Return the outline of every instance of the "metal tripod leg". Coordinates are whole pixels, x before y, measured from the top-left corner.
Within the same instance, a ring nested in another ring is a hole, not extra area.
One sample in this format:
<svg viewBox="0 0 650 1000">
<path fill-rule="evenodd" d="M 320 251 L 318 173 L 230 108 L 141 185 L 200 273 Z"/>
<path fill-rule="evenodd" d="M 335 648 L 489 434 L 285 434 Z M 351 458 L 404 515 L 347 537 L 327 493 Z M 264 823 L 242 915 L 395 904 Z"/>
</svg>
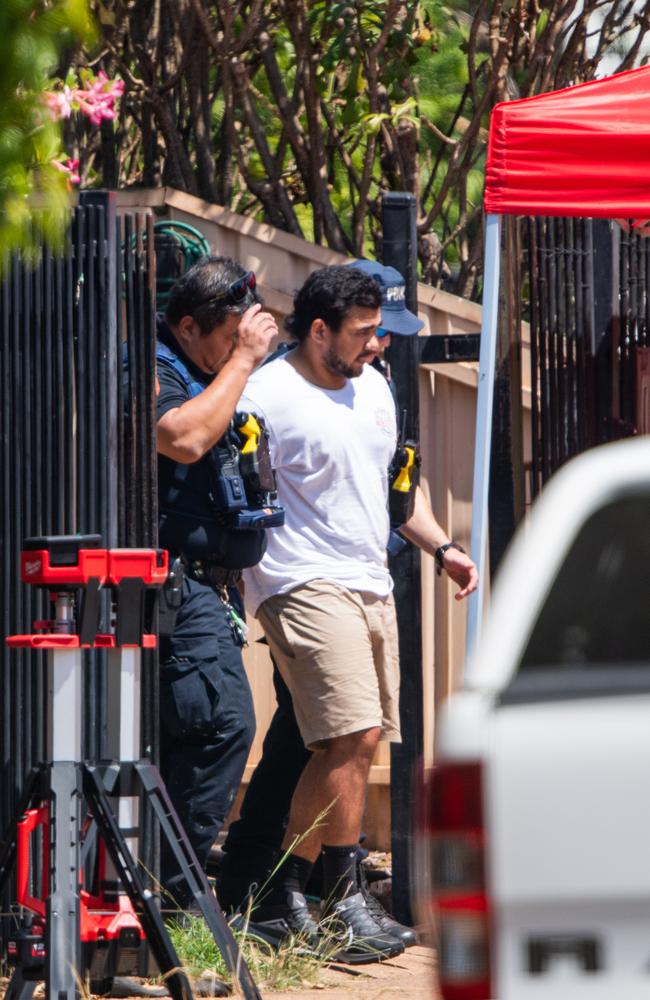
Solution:
<svg viewBox="0 0 650 1000">
<path fill-rule="evenodd" d="M 42 800 L 43 796 L 40 792 L 42 785 L 42 781 L 45 769 L 42 765 L 33 769 L 28 776 L 23 794 L 10 823 L 5 831 L 0 852 L 0 895 L 4 889 L 6 883 L 14 869 L 16 850 L 17 825 L 27 810 L 31 808 L 39 791 L 38 799 Z"/>
<path fill-rule="evenodd" d="M 161 834 L 169 844 L 184 878 L 191 897 L 201 912 L 230 971 L 238 980 L 245 1000 L 261 1000 L 260 995 L 213 893 L 188 841 L 169 798 L 157 768 L 140 759 L 141 742 L 139 709 L 141 694 L 141 650 L 118 646 L 109 656 L 109 689 L 113 729 L 109 744 L 109 751 L 115 760 L 133 769 L 131 773 L 151 804 L 160 826 Z M 122 783 L 117 805 L 117 817 L 112 814 L 105 820 L 116 827 L 134 830 L 139 826 L 137 801 L 134 797 L 134 781 Z M 105 773 L 100 783 L 103 795 L 112 795 L 111 774 Z M 137 839 L 126 835 L 125 845 L 132 859 L 137 854 Z M 167 933 L 157 908 L 152 903 L 152 919 L 157 927 L 159 922 L 168 943 Z M 114 779 L 120 770 L 117 764 L 112 770 Z M 151 944 L 150 934 L 143 919 L 143 926 Z"/>
<path fill-rule="evenodd" d="M 49 891 L 45 905 L 46 930 L 45 943 L 45 976 L 48 1000 L 77 1000 L 81 988 L 79 887 L 80 775 L 78 763 L 81 753 L 81 682 L 82 650 L 76 646 L 47 645 L 48 724 L 47 729 L 47 764 L 35 769 L 28 778 L 25 791 L 7 831 L 0 855 L 0 892 L 15 866 L 18 823 L 35 800 L 47 801 L 49 814 L 49 854 L 47 868 Z M 55 620 L 66 625 L 71 622 L 72 601 L 68 592 L 57 595 Z M 22 971 L 18 969 L 10 991 L 16 996 L 32 994 L 24 980 Z M 19 646 L 33 646 L 32 636 L 13 636 Z"/>
<path fill-rule="evenodd" d="M 189 981 L 182 970 L 180 961 L 170 939 L 153 895 L 145 886 L 136 864 L 114 816 L 107 796 L 99 767 L 88 764 L 83 764 L 84 789 L 90 810 L 97 824 L 98 829 L 124 888 L 141 921 L 146 936 L 161 973 L 168 974 L 167 985 L 175 1000 L 192 1000 L 192 992 Z"/>
<path fill-rule="evenodd" d="M 26 980 L 22 969 L 19 967 L 14 970 L 4 995 L 4 1000 L 31 1000 L 37 983 L 36 981 Z"/>
<path fill-rule="evenodd" d="M 17 824 L 34 802 L 48 800 L 50 812 L 50 838 L 51 846 L 49 875 L 51 892 L 48 898 L 46 915 L 48 934 L 45 975 L 48 986 L 48 996 L 57 1000 L 75 1000 L 79 993 L 80 962 L 78 861 L 79 855 L 79 815 L 80 795 L 78 767 L 74 762 L 59 761 L 32 771 L 27 781 L 26 788 L 6 835 L 0 859 L 0 892 L 13 870 L 15 861 Z M 22 970 L 16 969 L 7 992 L 22 1000 L 31 997 L 34 986 L 23 979 Z"/>
<path fill-rule="evenodd" d="M 79 875 L 81 815 L 81 775 L 78 763 L 81 759 L 82 697 L 83 651 L 79 648 L 47 649 L 48 715 L 48 783 L 45 796 L 49 802 L 49 892 L 46 902 L 46 952 L 45 973 L 48 1000 L 75 1000 L 81 993 L 83 972 L 81 965 Z M 67 620 L 72 613 L 69 595 L 60 594 L 56 606 L 56 619 Z"/>
<path fill-rule="evenodd" d="M 79 766 L 74 762 L 56 761 L 49 766 L 50 780 L 50 891 L 46 903 L 47 948 L 45 974 L 49 1000 L 75 1000 L 79 996 L 82 976 L 79 919 L 79 873 L 80 785 Z"/>
<path fill-rule="evenodd" d="M 144 791 L 159 822 L 162 835 L 170 846 L 195 904 L 199 909 L 219 948 L 228 969 L 238 981 L 245 1000 L 261 1000 L 261 996 L 230 929 L 183 829 L 168 794 L 157 767 L 145 761 L 135 763 L 135 771 L 141 780 Z"/>
</svg>

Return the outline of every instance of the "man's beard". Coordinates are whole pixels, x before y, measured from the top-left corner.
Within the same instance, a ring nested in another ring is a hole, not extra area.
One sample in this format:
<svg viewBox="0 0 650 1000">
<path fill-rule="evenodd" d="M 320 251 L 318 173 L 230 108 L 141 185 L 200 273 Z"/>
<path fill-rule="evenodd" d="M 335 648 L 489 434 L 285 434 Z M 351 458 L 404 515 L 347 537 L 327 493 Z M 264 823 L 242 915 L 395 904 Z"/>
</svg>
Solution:
<svg viewBox="0 0 650 1000">
<path fill-rule="evenodd" d="M 328 371 L 333 374 L 338 374 L 351 379 L 359 376 L 363 369 L 363 362 L 359 363 L 358 369 L 346 363 L 337 353 L 334 348 L 330 347 L 327 351 L 323 358 L 323 362 Z"/>
</svg>

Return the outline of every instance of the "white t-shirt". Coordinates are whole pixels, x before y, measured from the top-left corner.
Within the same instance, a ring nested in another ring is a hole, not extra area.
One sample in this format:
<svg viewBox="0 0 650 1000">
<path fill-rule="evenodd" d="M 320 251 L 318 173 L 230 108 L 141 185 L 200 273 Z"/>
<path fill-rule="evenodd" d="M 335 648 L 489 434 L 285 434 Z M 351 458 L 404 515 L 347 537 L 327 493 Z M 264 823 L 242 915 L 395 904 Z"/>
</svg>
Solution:
<svg viewBox="0 0 650 1000">
<path fill-rule="evenodd" d="M 278 500 L 286 510 L 285 526 L 267 530 L 268 548 L 259 565 L 245 571 L 246 602 L 252 613 L 270 596 L 289 591 L 300 584 L 320 577 L 337 582 L 349 589 L 387 596 L 393 587 L 386 563 L 386 546 L 389 534 L 389 518 L 387 509 L 388 467 L 396 447 L 396 426 L 395 405 L 385 378 L 373 368 L 365 364 L 361 376 L 348 380 L 342 389 L 332 390 L 315 386 L 300 375 L 283 356 L 257 370 L 250 378 L 237 409 L 255 412 L 264 418 L 269 432 L 272 461 L 277 473 Z"/>
</svg>

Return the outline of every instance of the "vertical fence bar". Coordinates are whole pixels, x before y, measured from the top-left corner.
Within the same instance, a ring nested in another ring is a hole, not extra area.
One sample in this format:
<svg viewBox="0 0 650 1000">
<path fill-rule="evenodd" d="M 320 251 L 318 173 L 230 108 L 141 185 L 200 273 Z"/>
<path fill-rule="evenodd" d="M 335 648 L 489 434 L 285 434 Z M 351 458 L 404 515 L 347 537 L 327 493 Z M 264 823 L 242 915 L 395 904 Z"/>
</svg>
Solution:
<svg viewBox="0 0 650 1000">
<path fill-rule="evenodd" d="M 557 437 L 558 460 L 563 463 L 568 455 L 567 401 L 566 333 L 566 297 L 565 293 L 566 273 L 566 253 L 562 219 L 554 219 L 555 241 L 555 294 L 556 324 L 555 328 L 557 405 L 555 422 Z"/>
<path fill-rule="evenodd" d="M 86 338 L 86 319 L 88 288 L 91 278 L 89 272 L 89 262 L 86 258 L 87 229 L 88 225 L 87 212 L 80 206 L 76 212 L 76 224 L 74 236 L 75 256 L 77 264 L 75 310 L 75 365 L 76 405 L 77 416 L 75 452 L 78 531 L 82 533 L 88 530 L 87 523 L 87 480 L 88 456 L 86 446 L 86 429 L 85 416 L 87 411 L 88 379 L 84 346 Z"/>
<path fill-rule="evenodd" d="M 157 462 L 156 437 L 155 353 L 156 348 L 155 327 L 155 264 L 153 218 L 136 216 L 136 227 L 140 236 L 139 251 L 141 264 L 139 285 L 141 289 L 142 305 L 138 334 L 142 345 L 142 371 L 139 424 L 141 428 L 143 464 L 140 473 L 145 500 L 140 507 L 143 514 L 141 529 L 143 545 L 158 547 Z M 159 701 L 159 675 L 157 650 L 144 650 L 143 655 L 143 674 L 142 678 L 144 697 L 141 716 L 143 751 L 157 762 L 160 754 L 158 705 Z M 146 808 L 143 817 L 145 831 L 144 862 L 149 872 L 159 871 L 159 830 L 151 810 Z"/>
<path fill-rule="evenodd" d="M 593 446 L 599 439 L 599 433 L 596 388 L 597 369 L 596 362 L 597 344 L 595 283 L 596 261 L 594 246 L 593 220 L 589 219 L 585 221 L 584 242 L 585 255 L 583 263 L 584 296 L 585 314 L 585 350 L 588 361 L 588 376 L 587 385 L 588 407 L 588 421 L 587 435 L 588 446 Z"/>
<path fill-rule="evenodd" d="M 603 440 L 612 440 L 616 435 L 613 431 L 621 419 L 621 377 L 622 301 L 626 275 L 621 275 L 621 240 L 622 232 L 619 226 L 609 224 L 604 235 L 609 238 L 611 266 L 610 284 L 608 297 L 609 315 L 607 319 L 606 335 L 603 337 L 602 376 L 608 387 L 607 394 L 603 393 L 601 403 L 603 430 Z"/>
<path fill-rule="evenodd" d="M 46 367 L 48 355 L 47 345 L 43 339 L 42 327 L 43 317 L 43 263 L 42 259 L 33 274 L 33 297 L 30 309 L 30 349 L 34 387 L 30 424 L 34 441 L 33 464 L 35 472 L 32 476 L 34 499 L 34 519 L 29 531 L 35 534 L 42 531 L 43 512 L 46 507 L 46 498 L 49 492 L 45 475 L 45 459 L 41 429 L 45 420 L 52 418 L 43 405 L 44 385 L 49 381 Z M 31 767 L 43 758 L 45 747 L 45 729 L 43 722 L 45 715 L 46 675 L 46 658 L 42 656 L 32 656 L 30 666 L 30 706 L 29 713 L 30 725 Z M 44 594 L 36 593 L 33 597 L 39 617 L 43 617 L 45 610 Z"/>
<path fill-rule="evenodd" d="M 393 870 L 394 875 L 393 905 L 399 920 L 410 922 L 410 895 L 411 867 L 410 836 L 415 793 L 413 783 L 414 766 L 422 754 L 423 740 L 421 619 L 420 610 L 420 553 L 415 546 L 409 546 L 391 560 L 391 571 L 395 586 L 394 592 L 397 611 L 402 680 L 400 694 L 400 713 L 402 732 L 402 744 L 391 744 L 391 803 Z M 382 259 L 384 264 L 396 267 L 406 280 L 406 306 L 417 314 L 417 239 L 415 198 L 412 194 L 393 192 L 383 196 L 382 204 Z M 417 346 L 413 337 L 395 337 L 388 352 L 395 381 L 399 408 L 406 411 L 406 434 L 417 440 L 419 427 L 419 383 Z"/>
<path fill-rule="evenodd" d="M 0 514 L 2 521 L 2 531 L 0 537 L 0 546 L 2 553 L 2 624 L 4 634 L 8 632 L 11 619 L 11 590 L 7 584 L 10 577 L 12 554 L 11 548 L 12 530 L 11 486 L 9 477 L 3 472 L 10 467 L 10 444 L 12 432 L 11 407 L 10 332 L 9 317 L 11 313 L 10 304 L 9 261 L 6 254 L 3 260 L 3 273 L 0 279 L 0 314 L 2 326 L 0 330 L 0 390 L 1 394 L 0 427 L 2 490 Z M 3 668 L 2 739 L 2 768 L 3 780 L 0 786 L 0 802 L 4 816 L 9 816 L 13 795 L 10 776 L 11 758 L 11 700 L 9 664 L 5 653 L 0 651 L 0 659 Z M 2 910 L 6 910 L 6 903 L 3 898 Z"/>
<path fill-rule="evenodd" d="M 114 263 L 116 287 L 115 300 L 113 306 L 116 325 L 116 339 L 118 351 L 117 410 L 117 510 L 118 546 L 126 547 L 128 543 L 126 524 L 127 520 L 126 467 L 126 419 L 128 403 L 128 333 L 124 320 L 125 283 L 124 278 L 124 252 L 122 234 L 122 218 L 116 217 L 113 224 L 114 230 Z"/>
<path fill-rule="evenodd" d="M 63 393 L 58 394 L 54 392 L 55 387 L 45 368 L 43 372 L 44 411 L 52 417 L 43 423 L 44 439 L 44 458 L 43 471 L 44 483 L 57 481 L 56 469 L 61 470 L 63 441 L 61 423 L 63 403 Z M 61 375 L 62 358 L 59 346 L 60 329 L 54 321 L 55 283 L 55 264 L 50 248 L 45 248 L 43 254 L 42 270 L 43 284 L 43 308 L 44 366 L 52 365 L 57 375 Z M 44 527 L 51 526 L 48 530 L 57 531 L 60 525 L 54 525 L 56 502 L 54 491 L 47 489 L 45 493 L 42 511 Z"/>
<path fill-rule="evenodd" d="M 625 388 L 627 383 L 628 363 L 632 338 L 632 324 L 631 319 L 633 276 L 631 270 L 631 256 L 630 251 L 631 237 L 629 233 L 623 232 L 620 237 L 619 251 L 620 271 L 620 341 L 618 355 L 618 377 L 614 388 L 619 400 L 617 422 L 625 419 L 625 413 L 627 404 Z M 618 436 L 619 427 L 612 422 L 611 432 L 613 436 Z"/>
<path fill-rule="evenodd" d="M 145 265 L 141 215 L 135 214 L 135 231 L 132 238 L 131 258 L 133 271 L 132 293 L 133 297 L 133 315 L 135 326 L 135 340 L 137 347 L 136 382 L 136 411 L 140 410 L 142 419 L 136 423 L 136 445 L 135 454 L 137 470 L 142 471 L 147 464 L 149 455 L 149 435 L 148 410 L 141 407 L 146 397 L 148 380 L 147 363 L 148 349 L 141 332 L 145 326 L 145 291 L 143 280 Z M 139 537 L 143 537 L 145 517 L 144 510 L 151 498 L 149 484 L 145 476 L 140 481 L 141 491 L 137 511 L 136 532 Z"/>
<path fill-rule="evenodd" d="M 636 280 L 637 294 L 635 312 L 637 335 L 636 341 L 639 346 L 643 346 L 645 342 L 645 256 L 647 240 L 638 234 L 636 235 L 635 257 Z"/>
<path fill-rule="evenodd" d="M 644 345 L 650 345 L 650 247 L 648 244 L 648 239 L 643 240 L 644 256 L 643 281 L 645 292 L 643 318 L 645 329 Z"/>
<path fill-rule="evenodd" d="M 63 532 L 66 528 L 65 495 L 65 484 L 70 476 L 69 469 L 74 466 L 74 453 L 70 445 L 69 424 L 66 420 L 66 411 L 69 407 L 66 381 L 71 386 L 72 372 L 65 371 L 71 363 L 65 348 L 65 329 L 66 277 L 65 258 L 59 254 L 49 261 L 53 279 L 52 284 L 53 292 L 51 334 L 49 351 L 58 375 L 52 390 L 56 415 L 53 433 L 55 444 L 53 451 L 55 461 L 51 470 L 58 485 L 51 492 L 50 502 L 51 506 L 47 523 L 49 531 Z M 70 508 L 75 507 L 71 494 L 69 500 Z"/>
<path fill-rule="evenodd" d="M 582 452 L 586 446 L 586 435 L 587 403 L 585 390 L 586 374 L 585 327 L 584 276 L 584 220 L 576 219 L 574 227 L 575 261 L 575 312 L 574 316 L 575 328 L 576 401 L 577 417 L 576 447 L 578 452 Z"/>
<path fill-rule="evenodd" d="M 31 419 L 34 408 L 34 374 L 32 328 L 33 304 L 32 296 L 34 272 L 32 266 L 21 267 L 21 286 L 22 312 L 20 320 L 23 413 L 20 421 L 23 429 L 22 442 L 22 502 L 25 534 L 31 534 L 39 527 L 34 518 L 38 508 L 36 502 L 37 487 L 33 473 L 35 454 L 35 429 Z M 23 771 L 27 771 L 33 766 L 33 706 L 32 691 L 36 664 L 33 658 L 27 657 L 19 681 L 21 689 L 21 724 L 23 745 L 21 751 Z M 32 615 L 35 611 L 34 594 L 26 593 L 26 612 Z"/>
<path fill-rule="evenodd" d="M 575 227 L 573 219 L 565 219 L 564 224 L 564 237 L 566 246 L 565 267 L 567 286 L 565 310 L 566 334 L 567 395 L 568 401 L 568 451 L 569 457 L 577 454 L 578 447 L 577 443 L 578 425 L 577 398 L 576 337 L 575 312 L 576 291 L 575 278 L 576 259 L 575 242 Z"/>
<path fill-rule="evenodd" d="M 521 287 L 520 274 L 516 267 L 506 266 L 500 284 L 492 425 L 489 496 L 489 525 L 488 538 L 490 579 L 496 574 L 519 521 L 523 515 L 522 445 L 520 411 L 514 404 L 521 400 L 521 373 L 520 369 L 521 345 Z M 520 261 L 521 253 L 520 221 L 507 215 L 502 222 L 503 257 L 506 262 Z"/>
<path fill-rule="evenodd" d="M 118 297 L 116 203 L 116 194 L 108 194 L 105 212 L 104 239 L 104 254 L 106 274 L 102 312 L 106 326 L 106 341 L 105 382 L 110 389 L 107 393 L 106 408 L 107 457 L 106 470 L 106 489 L 108 521 L 106 526 L 107 542 L 111 547 L 119 545 L 118 504 L 118 449 L 119 427 L 122 417 L 119 406 L 121 386 L 121 367 L 122 355 L 119 319 L 120 302 Z"/>
<path fill-rule="evenodd" d="M 11 627 L 11 596 L 13 589 L 9 584 L 13 577 L 12 524 L 11 481 L 5 470 L 11 469 L 11 437 L 14 432 L 14 423 L 11 412 L 10 325 L 9 318 L 11 314 L 10 300 L 9 263 L 6 254 L 3 263 L 3 273 L 0 277 L 0 458 L 2 475 L 1 486 L 2 492 L 0 510 L 2 529 L 0 536 L 0 550 L 2 554 L 2 577 L 0 581 L 1 592 L 2 634 L 8 634 Z M 11 720 L 12 710 L 10 665 L 4 648 L 0 653 L 0 664 L 3 670 L 2 723 L 2 781 L 0 785 L 0 808 L 2 812 L 3 828 L 11 814 L 13 799 L 13 790 L 10 773 L 12 751 L 11 734 Z M 3 913 L 7 910 L 6 894 L 1 902 Z"/>
<path fill-rule="evenodd" d="M 13 539 L 14 556 L 17 566 L 18 554 L 18 540 L 24 532 L 22 477 L 24 472 L 20 459 L 23 433 L 23 411 L 21 403 L 23 388 L 23 376 L 21 362 L 21 335 L 20 324 L 22 308 L 21 296 L 20 265 L 18 255 L 14 253 L 12 263 L 11 288 L 11 305 L 13 317 L 11 354 L 13 362 L 12 381 L 12 410 L 21 425 L 21 434 L 14 437 L 11 459 L 11 466 L 14 470 L 12 503 L 14 515 L 14 527 L 17 531 Z M 11 686 L 15 709 L 12 720 L 14 758 L 12 763 L 14 795 L 18 795 L 20 778 L 25 771 L 22 743 L 22 679 L 24 672 L 26 657 L 21 649 L 21 656 L 13 661 L 12 682 Z M 18 586 L 15 590 L 14 613 L 15 620 L 22 620 L 24 609 L 24 589 Z"/>
<path fill-rule="evenodd" d="M 552 468 L 557 468 L 560 463 L 559 432 L 558 427 L 558 362 L 557 339 L 557 305 L 556 296 L 557 290 L 556 231 L 555 227 L 556 219 L 549 219 L 547 231 L 550 237 L 548 264 L 548 359 L 549 363 L 548 374 L 549 404 L 549 436 Z"/>
<path fill-rule="evenodd" d="M 536 233 L 536 220 L 529 217 L 526 221 L 527 251 L 530 305 L 531 399 L 531 452 L 530 493 L 532 499 L 537 495 L 539 488 L 540 449 L 539 442 L 540 435 L 539 426 L 539 380 L 538 376 L 539 358 L 539 297 L 538 293 L 539 273 L 539 260 Z"/>
<path fill-rule="evenodd" d="M 552 332 L 550 277 L 550 260 L 552 253 L 552 246 L 550 230 L 550 220 L 540 218 L 539 223 L 542 242 L 542 272 L 540 286 L 542 327 L 540 341 L 540 367 L 542 447 L 543 460 L 542 473 L 542 485 L 550 476 L 552 465 L 552 414 L 550 386 L 552 375 L 550 357 L 550 343 Z"/>
<path fill-rule="evenodd" d="M 79 282 L 73 237 L 75 233 L 73 220 L 67 252 L 62 265 L 63 299 L 64 304 L 62 325 L 56 354 L 61 357 L 61 369 L 60 384 L 63 388 L 63 404 L 60 414 L 60 434 L 61 440 L 69 443 L 69 457 L 64 466 L 63 485 L 58 494 L 58 500 L 63 506 L 58 515 L 58 522 L 62 533 L 75 533 L 78 529 L 76 502 L 76 468 L 72 457 L 75 453 L 76 425 L 74 420 L 75 392 L 74 388 L 77 378 L 76 366 L 74 352 L 76 302 L 79 289 Z"/>
</svg>

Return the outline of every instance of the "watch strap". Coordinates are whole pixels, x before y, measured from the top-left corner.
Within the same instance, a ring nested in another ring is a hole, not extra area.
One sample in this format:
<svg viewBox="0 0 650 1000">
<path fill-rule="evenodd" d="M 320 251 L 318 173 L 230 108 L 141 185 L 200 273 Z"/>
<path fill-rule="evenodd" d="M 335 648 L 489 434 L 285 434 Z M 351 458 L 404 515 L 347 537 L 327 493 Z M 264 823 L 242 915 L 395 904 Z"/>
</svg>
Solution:
<svg viewBox="0 0 650 1000">
<path fill-rule="evenodd" d="M 440 575 L 444 567 L 444 555 L 448 549 L 453 548 L 463 553 L 466 551 L 460 544 L 452 540 L 438 547 L 435 552 L 434 557 L 436 564 L 438 576 Z"/>
</svg>

